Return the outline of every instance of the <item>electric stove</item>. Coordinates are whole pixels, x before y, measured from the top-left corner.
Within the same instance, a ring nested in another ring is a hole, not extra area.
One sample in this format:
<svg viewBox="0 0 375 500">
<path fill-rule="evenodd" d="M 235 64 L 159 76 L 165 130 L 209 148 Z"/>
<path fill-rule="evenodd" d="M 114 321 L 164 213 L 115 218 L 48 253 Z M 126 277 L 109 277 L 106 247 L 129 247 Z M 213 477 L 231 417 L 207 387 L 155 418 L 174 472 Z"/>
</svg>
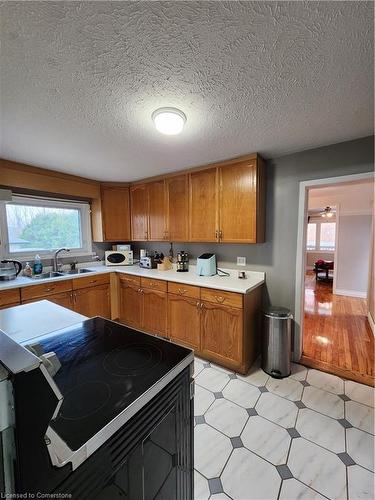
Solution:
<svg viewBox="0 0 375 500">
<path fill-rule="evenodd" d="M 127 493 L 123 498 L 158 498 L 160 488 L 170 488 L 176 498 L 192 498 L 192 406 L 193 396 L 192 367 L 193 355 L 192 351 L 167 341 L 100 317 L 96 317 L 33 339 L 31 344 L 17 344 L 0 331 L 0 345 L 7 354 L 7 359 L 0 359 L 10 372 L 13 385 L 16 427 L 15 437 L 18 444 L 18 471 L 16 475 L 16 491 L 71 492 L 83 499 L 89 490 L 92 499 L 111 488 L 116 487 L 127 478 Z M 106 461 L 106 472 L 100 485 L 94 486 L 99 477 L 96 467 L 102 467 Z M 116 446 L 116 457 L 123 457 L 118 463 L 108 456 L 109 450 Z M 85 484 L 85 491 L 77 490 L 80 483 Z M 169 449 L 173 450 L 166 459 L 164 451 Z M 177 486 L 185 485 L 181 493 L 177 492 Z M 39 408 L 38 397 L 43 401 L 43 408 Z M 167 460 L 160 469 L 160 478 L 157 471 L 163 461 Z M 98 462 L 100 455 L 107 458 Z M 139 466 L 144 472 L 139 476 Z M 32 425 L 36 420 L 40 425 Z"/>
</svg>

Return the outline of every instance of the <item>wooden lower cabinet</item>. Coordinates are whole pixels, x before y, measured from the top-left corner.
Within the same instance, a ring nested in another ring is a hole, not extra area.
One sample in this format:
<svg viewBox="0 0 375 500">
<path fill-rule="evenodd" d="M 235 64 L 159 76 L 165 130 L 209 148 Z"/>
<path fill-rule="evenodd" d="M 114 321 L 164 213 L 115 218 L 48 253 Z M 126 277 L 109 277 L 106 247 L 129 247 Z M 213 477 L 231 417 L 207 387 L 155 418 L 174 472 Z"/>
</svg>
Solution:
<svg viewBox="0 0 375 500">
<path fill-rule="evenodd" d="M 141 326 L 143 329 L 151 333 L 163 336 L 167 336 L 167 293 L 162 291 L 148 289 L 144 288 L 141 292 L 143 299 Z"/>
<path fill-rule="evenodd" d="M 20 303 L 18 302 L 15 303 L 5 304 L 0 305 L 0 310 L 3 309 L 4 309 L 20 305 Z"/>
<path fill-rule="evenodd" d="M 168 296 L 168 335 L 172 340 L 198 351 L 200 350 L 200 320 L 201 316 L 200 309 L 200 304 L 199 300 L 180 295 L 169 293 Z"/>
<path fill-rule="evenodd" d="M 243 358 L 243 309 L 219 305 L 208 302 L 202 302 L 201 315 L 201 352 L 203 356 L 207 356 L 220 364 L 222 363 L 229 367 L 238 367 L 242 364 Z"/>
<path fill-rule="evenodd" d="M 157 335 L 166 336 L 167 332 L 167 292 L 146 288 L 142 288 L 128 281 L 120 280 L 120 307 L 119 320 L 126 325 L 146 331 Z"/>
<path fill-rule="evenodd" d="M 141 328 L 142 297 L 140 291 L 141 290 L 139 286 L 126 281 L 120 280 L 120 291 L 119 318 L 120 322 L 135 328 Z"/>
<path fill-rule="evenodd" d="M 109 318 L 111 317 L 110 298 L 110 285 L 107 284 L 74 290 L 73 295 L 74 311 L 81 314 L 89 317 L 98 316 Z"/>
<path fill-rule="evenodd" d="M 35 298 L 33 299 L 25 300 L 21 303 L 26 304 L 31 303 L 42 300 L 49 300 L 49 301 L 66 308 L 71 309 L 73 310 L 74 306 L 73 301 L 73 297 L 72 292 L 61 292 L 63 293 L 59 293 L 42 297 Z"/>
</svg>

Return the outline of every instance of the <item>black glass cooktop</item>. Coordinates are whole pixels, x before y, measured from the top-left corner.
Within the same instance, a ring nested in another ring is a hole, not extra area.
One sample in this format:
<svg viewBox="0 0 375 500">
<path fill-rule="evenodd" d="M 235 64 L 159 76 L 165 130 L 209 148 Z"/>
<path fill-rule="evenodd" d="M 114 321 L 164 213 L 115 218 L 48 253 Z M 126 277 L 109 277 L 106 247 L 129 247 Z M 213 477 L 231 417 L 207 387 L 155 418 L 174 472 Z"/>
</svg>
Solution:
<svg viewBox="0 0 375 500">
<path fill-rule="evenodd" d="M 54 377 L 54 379 L 64 398 L 59 414 L 51 425 L 72 450 L 76 450 L 91 438 L 109 422 L 125 409 L 185 358 L 191 351 L 164 340 L 153 337 L 108 320 L 97 317 L 33 340 L 41 346 L 45 353 L 52 351 L 56 353 L 62 366 Z"/>
</svg>

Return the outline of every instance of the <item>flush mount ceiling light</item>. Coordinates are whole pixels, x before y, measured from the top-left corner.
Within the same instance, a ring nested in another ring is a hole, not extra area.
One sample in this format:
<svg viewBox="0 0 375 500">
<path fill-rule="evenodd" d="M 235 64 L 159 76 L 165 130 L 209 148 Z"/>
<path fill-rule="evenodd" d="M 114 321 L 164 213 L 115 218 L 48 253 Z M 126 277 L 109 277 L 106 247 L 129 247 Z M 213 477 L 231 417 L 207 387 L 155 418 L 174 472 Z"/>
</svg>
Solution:
<svg viewBox="0 0 375 500">
<path fill-rule="evenodd" d="M 332 218 L 334 216 L 334 212 L 330 206 L 328 206 L 319 214 L 323 217 Z"/>
<path fill-rule="evenodd" d="M 182 132 L 182 131 L 187 119 L 185 114 L 180 110 L 175 108 L 169 107 L 161 108 L 155 110 L 152 114 L 152 119 L 154 122 L 156 129 L 160 132 L 167 135 L 176 135 Z"/>
</svg>

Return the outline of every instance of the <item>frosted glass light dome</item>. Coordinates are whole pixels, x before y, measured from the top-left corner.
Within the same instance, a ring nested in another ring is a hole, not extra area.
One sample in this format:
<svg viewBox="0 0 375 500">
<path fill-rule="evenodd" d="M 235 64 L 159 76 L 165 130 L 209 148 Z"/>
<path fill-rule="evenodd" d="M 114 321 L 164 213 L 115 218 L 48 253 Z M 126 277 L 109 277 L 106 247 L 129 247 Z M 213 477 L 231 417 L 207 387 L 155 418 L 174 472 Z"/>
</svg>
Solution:
<svg viewBox="0 0 375 500">
<path fill-rule="evenodd" d="M 186 122 L 186 116 L 180 109 L 174 108 L 168 107 L 170 108 L 160 108 L 153 112 L 152 116 L 156 129 L 160 132 L 167 135 L 176 135 L 182 132 L 184 126 Z"/>
</svg>

